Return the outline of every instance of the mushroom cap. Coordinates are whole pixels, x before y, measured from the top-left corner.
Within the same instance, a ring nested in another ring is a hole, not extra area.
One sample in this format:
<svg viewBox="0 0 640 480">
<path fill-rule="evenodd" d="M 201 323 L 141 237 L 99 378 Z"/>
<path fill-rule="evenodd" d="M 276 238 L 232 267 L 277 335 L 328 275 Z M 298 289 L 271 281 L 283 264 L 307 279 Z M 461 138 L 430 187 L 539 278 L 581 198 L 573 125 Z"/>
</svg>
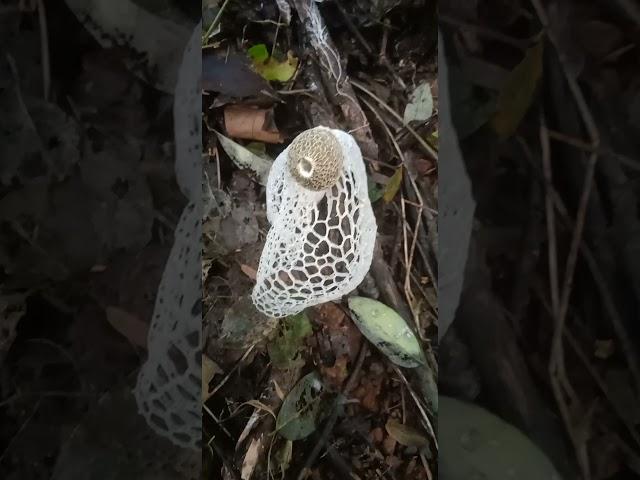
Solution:
<svg viewBox="0 0 640 480">
<path fill-rule="evenodd" d="M 287 165 L 292 176 L 301 186 L 313 191 L 320 191 L 328 189 L 336 183 L 342 171 L 343 161 L 343 153 L 340 144 L 335 136 L 327 128 L 317 127 L 303 132 L 294 139 L 289 148 L 288 153 Z"/>
</svg>

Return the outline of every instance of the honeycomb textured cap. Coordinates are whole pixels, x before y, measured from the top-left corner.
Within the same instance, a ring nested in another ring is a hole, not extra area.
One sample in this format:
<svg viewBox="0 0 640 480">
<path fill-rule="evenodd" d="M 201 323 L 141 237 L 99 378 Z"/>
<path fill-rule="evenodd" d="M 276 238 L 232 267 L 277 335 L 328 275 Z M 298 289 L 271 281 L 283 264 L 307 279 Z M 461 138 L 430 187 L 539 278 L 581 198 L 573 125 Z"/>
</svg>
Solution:
<svg viewBox="0 0 640 480">
<path fill-rule="evenodd" d="M 290 145 L 287 158 L 288 168 L 293 178 L 304 187 L 316 191 L 324 190 L 336 184 L 342 170 L 343 160 L 343 153 L 336 137 L 331 131 L 322 127 L 317 127 L 305 131 L 298 135 Z"/>
<path fill-rule="evenodd" d="M 318 191 L 308 189 L 294 179 L 288 165 L 290 146 L 277 157 L 270 172 L 267 184 L 267 216 L 271 225 L 260 260 L 252 299 L 257 309 L 269 316 L 278 318 L 298 313 L 307 307 L 338 299 L 358 287 L 370 268 L 377 228 L 368 193 L 367 177 L 361 153 L 353 137 L 343 131 L 317 127 L 314 131 L 322 130 L 335 138 L 343 160 L 337 179 L 330 188 Z"/>
</svg>

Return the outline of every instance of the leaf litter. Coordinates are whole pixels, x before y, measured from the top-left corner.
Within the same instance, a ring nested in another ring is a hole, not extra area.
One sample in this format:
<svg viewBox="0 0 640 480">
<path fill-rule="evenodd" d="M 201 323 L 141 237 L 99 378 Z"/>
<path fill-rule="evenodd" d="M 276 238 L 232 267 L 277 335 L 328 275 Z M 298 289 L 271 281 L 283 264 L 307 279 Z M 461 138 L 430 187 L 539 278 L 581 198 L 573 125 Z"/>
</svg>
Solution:
<svg viewBox="0 0 640 480">
<path fill-rule="evenodd" d="M 420 222 L 416 236 L 412 233 L 425 208 L 437 209 L 434 193 L 437 189 L 436 151 L 424 141 L 438 132 L 436 37 L 424 35 L 423 22 L 417 22 L 419 8 L 411 2 L 376 2 L 375 7 L 360 2 L 336 11 L 337 2 L 267 2 L 251 9 L 245 1 L 225 2 L 215 37 L 203 40 L 203 113 L 205 125 L 205 164 L 213 207 L 205 222 L 205 321 L 207 354 L 224 373 L 213 378 L 203 414 L 203 435 L 216 446 L 214 454 L 205 456 L 204 470 L 212 479 L 235 470 L 243 480 L 270 474 L 276 478 L 295 478 L 312 473 L 320 478 L 403 478 L 407 474 L 425 480 L 438 473 L 435 440 L 430 425 L 436 414 L 421 392 L 404 404 L 409 391 L 424 392 L 423 380 L 415 370 L 431 368 L 417 361 L 402 375 L 391 359 L 405 355 L 379 349 L 360 330 L 346 300 L 323 304 L 279 321 L 260 315 L 248 296 L 255 283 L 255 273 L 269 227 L 265 206 L 265 187 L 272 161 L 302 131 L 321 124 L 352 132 L 365 156 L 369 189 L 383 247 L 376 266 L 354 294 L 377 299 L 403 326 L 416 328 L 409 356 L 424 348 L 433 356 L 426 339 L 437 340 L 437 314 L 425 299 L 437 297 L 433 283 L 419 281 L 429 275 L 435 229 Z M 420 449 L 398 443 L 384 428 L 390 418 L 402 417 L 401 403 L 406 415 L 419 419 L 412 425 L 414 438 L 425 438 L 429 448 Z M 349 78 L 357 78 L 377 99 L 351 85 Z M 381 432 L 373 444 L 368 437 L 372 431 Z M 226 441 L 235 444 L 235 454 L 225 448 Z M 390 47 L 396 41 L 405 46 L 402 51 Z M 406 107 L 407 112 L 408 132 L 402 124 Z M 241 42 L 237 31 L 248 25 Z M 380 48 L 384 52 L 382 61 L 376 54 Z M 433 382 L 433 373 L 423 374 Z M 277 421 L 265 411 L 274 411 Z M 435 22 L 435 10 L 428 17 Z"/>
<path fill-rule="evenodd" d="M 450 83 L 453 116 L 477 206 L 463 290 L 455 320 L 440 344 L 441 418 L 459 426 L 482 425 L 495 440 L 510 445 L 488 464 L 482 462 L 491 456 L 480 436 L 472 452 L 447 457 L 443 448 L 440 458 L 449 475 L 466 477 L 471 471 L 491 478 L 500 461 L 511 458 L 519 463 L 502 467 L 539 477 L 608 479 L 638 476 L 637 460 L 640 450 L 635 409 L 640 393 L 638 330 L 629 322 L 629 305 L 638 303 L 637 243 L 638 206 L 638 142 L 632 112 L 638 96 L 638 75 L 634 65 L 632 32 L 637 26 L 637 12 L 624 2 L 598 4 L 579 2 L 531 2 L 525 12 L 497 1 L 449 5 L 441 12 Z M 460 436 L 443 437 L 442 441 L 460 444 Z M 495 418 L 468 402 L 481 403 Z M 498 373 L 509 364 L 508 376 Z M 620 443 L 610 441 L 613 437 L 627 439 Z"/>
</svg>

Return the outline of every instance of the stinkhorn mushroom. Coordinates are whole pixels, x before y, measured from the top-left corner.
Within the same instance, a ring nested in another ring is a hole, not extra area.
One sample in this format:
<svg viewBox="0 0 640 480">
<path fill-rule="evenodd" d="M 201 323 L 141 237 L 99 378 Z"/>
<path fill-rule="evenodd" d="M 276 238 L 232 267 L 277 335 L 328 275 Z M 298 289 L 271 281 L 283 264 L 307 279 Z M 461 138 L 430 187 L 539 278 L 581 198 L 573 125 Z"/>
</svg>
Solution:
<svg viewBox="0 0 640 480">
<path fill-rule="evenodd" d="M 252 298 L 257 309 L 269 316 L 278 318 L 298 313 L 307 307 L 338 299 L 356 288 L 363 280 L 371 265 L 377 227 L 369 199 L 367 177 L 360 149 L 351 135 L 343 131 L 320 126 L 303 132 L 274 161 L 267 183 L 267 217 L 271 225 L 261 256 Z"/>
<path fill-rule="evenodd" d="M 140 411 L 153 431 L 182 447 L 200 451 L 202 438 L 201 401 L 202 300 L 202 276 L 201 248 L 203 205 L 201 178 L 202 174 L 201 151 L 201 92 L 200 85 L 201 69 L 197 68 L 201 53 L 202 24 L 198 23 L 184 52 L 175 92 L 174 111 L 176 155 L 175 168 L 178 185 L 189 201 L 182 214 L 174 234 L 174 242 L 159 286 L 147 342 L 148 358 L 140 371 L 134 393 Z"/>
</svg>

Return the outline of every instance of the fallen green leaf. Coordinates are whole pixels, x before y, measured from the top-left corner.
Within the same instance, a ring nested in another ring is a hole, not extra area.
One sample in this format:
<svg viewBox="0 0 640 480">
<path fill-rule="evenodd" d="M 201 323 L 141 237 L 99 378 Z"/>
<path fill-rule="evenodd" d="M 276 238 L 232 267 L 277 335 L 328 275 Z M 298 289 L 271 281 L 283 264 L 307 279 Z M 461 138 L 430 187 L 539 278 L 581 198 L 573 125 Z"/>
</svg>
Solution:
<svg viewBox="0 0 640 480">
<path fill-rule="evenodd" d="M 385 188 L 383 194 L 383 200 L 387 203 L 391 202 L 397 193 L 401 185 L 403 176 L 403 169 L 402 164 L 394 173 Z"/>
<path fill-rule="evenodd" d="M 423 82 L 415 88 L 410 97 L 409 102 L 405 107 L 403 119 L 404 123 L 408 123 L 412 121 L 427 121 L 433 114 L 433 99 L 430 86 L 427 82 Z"/>
<path fill-rule="evenodd" d="M 293 77 L 298 65 L 298 59 L 293 56 L 291 52 L 287 52 L 287 58 L 283 60 L 278 60 L 270 55 L 265 44 L 257 44 L 248 49 L 248 54 L 252 61 L 256 72 L 269 81 L 287 82 Z"/>
<path fill-rule="evenodd" d="M 370 200 L 372 204 L 379 200 L 383 196 L 384 190 L 376 183 L 368 179 L 368 192 Z"/>
<path fill-rule="evenodd" d="M 425 364 L 423 354 L 417 339 L 405 321 L 392 309 L 378 301 L 362 297 L 351 297 L 348 301 L 349 307 L 353 314 L 354 322 L 364 336 L 394 363 L 402 367 L 412 368 Z"/>
<path fill-rule="evenodd" d="M 527 51 L 523 60 L 513 69 L 502 88 L 499 94 L 497 102 L 497 110 L 491 121 L 492 128 L 502 137 L 506 138 L 512 135 L 516 130 L 530 107 L 539 80 L 542 74 L 543 64 L 542 60 L 543 54 L 543 43 L 539 42 Z"/>
<path fill-rule="evenodd" d="M 432 132 L 429 138 L 430 143 L 435 147 L 438 148 L 439 142 L 439 135 L 438 131 L 433 131 L 435 132 Z"/>
<path fill-rule="evenodd" d="M 279 475 L 281 479 L 284 479 L 287 471 L 290 465 L 292 459 L 293 441 L 287 440 L 277 452 L 275 456 L 275 462 L 276 462 L 274 475 Z"/>
<path fill-rule="evenodd" d="M 284 400 L 277 417 L 276 424 L 276 431 L 285 438 L 292 441 L 298 440 L 306 437 L 311 434 L 315 430 L 320 419 L 322 395 L 324 391 L 324 386 L 317 372 L 311 372 L 300 380 L 289 393 Z"/>
<path fill-rule="evenodd" d="M 261 142 L 250 142 L 245 145 L 245 146 L 249 151 L 262 158 L 267 159 L 268 159 L 268 156 L 266 152 L 266 147 L 265 143 Z"/>
<path fill-rule="evenodd" d="M 302 313 L 284 318 L 279 323 L 277 334 L 274 339 L 269 342 L 268 347 L 269 356 L 275 368 L 289 368 L 294 367 L 296 363 L 304 363 L 304 360 L 299 357 L 299 353 L 304 345 L 304 339 L 312 333 L 312 326 L 305 313 Z"/>
<path fill-rule="evenodd" d="M 255 62 L 264 62 L 269 58 L 269 54 L 267 48 L 265 44 L 256 44 L 248 49 L 248 53 L 251 59 Z"/>
<path fill-rule="evenodd" d="M 450 397 L 440 396 L 440 408 L 438 416 L 439 423 L 447 427 L 439 429 L 438 436 L 440 457 L 439 462 L 439 476 L 451 480 L 466 480 L 472 478 L 483 478 L 495 480 L 517 479 L 522 480 L 536 480 L 540 479 L 561 480 L 560 475 L 546 456 L 532 441 L 516 428 L 482 408 Z"/>
<path fill-rule="evenodd" d="M 266 186 L 267 181 L 272 162 L 253 153 L 245 147 L 235 142 L 216 131 L 217 136 L 223 149 L 235 164 L 240 168 L 250 168 L 257 174 L 259 183 L 264 186 Z"/>
</svg>

